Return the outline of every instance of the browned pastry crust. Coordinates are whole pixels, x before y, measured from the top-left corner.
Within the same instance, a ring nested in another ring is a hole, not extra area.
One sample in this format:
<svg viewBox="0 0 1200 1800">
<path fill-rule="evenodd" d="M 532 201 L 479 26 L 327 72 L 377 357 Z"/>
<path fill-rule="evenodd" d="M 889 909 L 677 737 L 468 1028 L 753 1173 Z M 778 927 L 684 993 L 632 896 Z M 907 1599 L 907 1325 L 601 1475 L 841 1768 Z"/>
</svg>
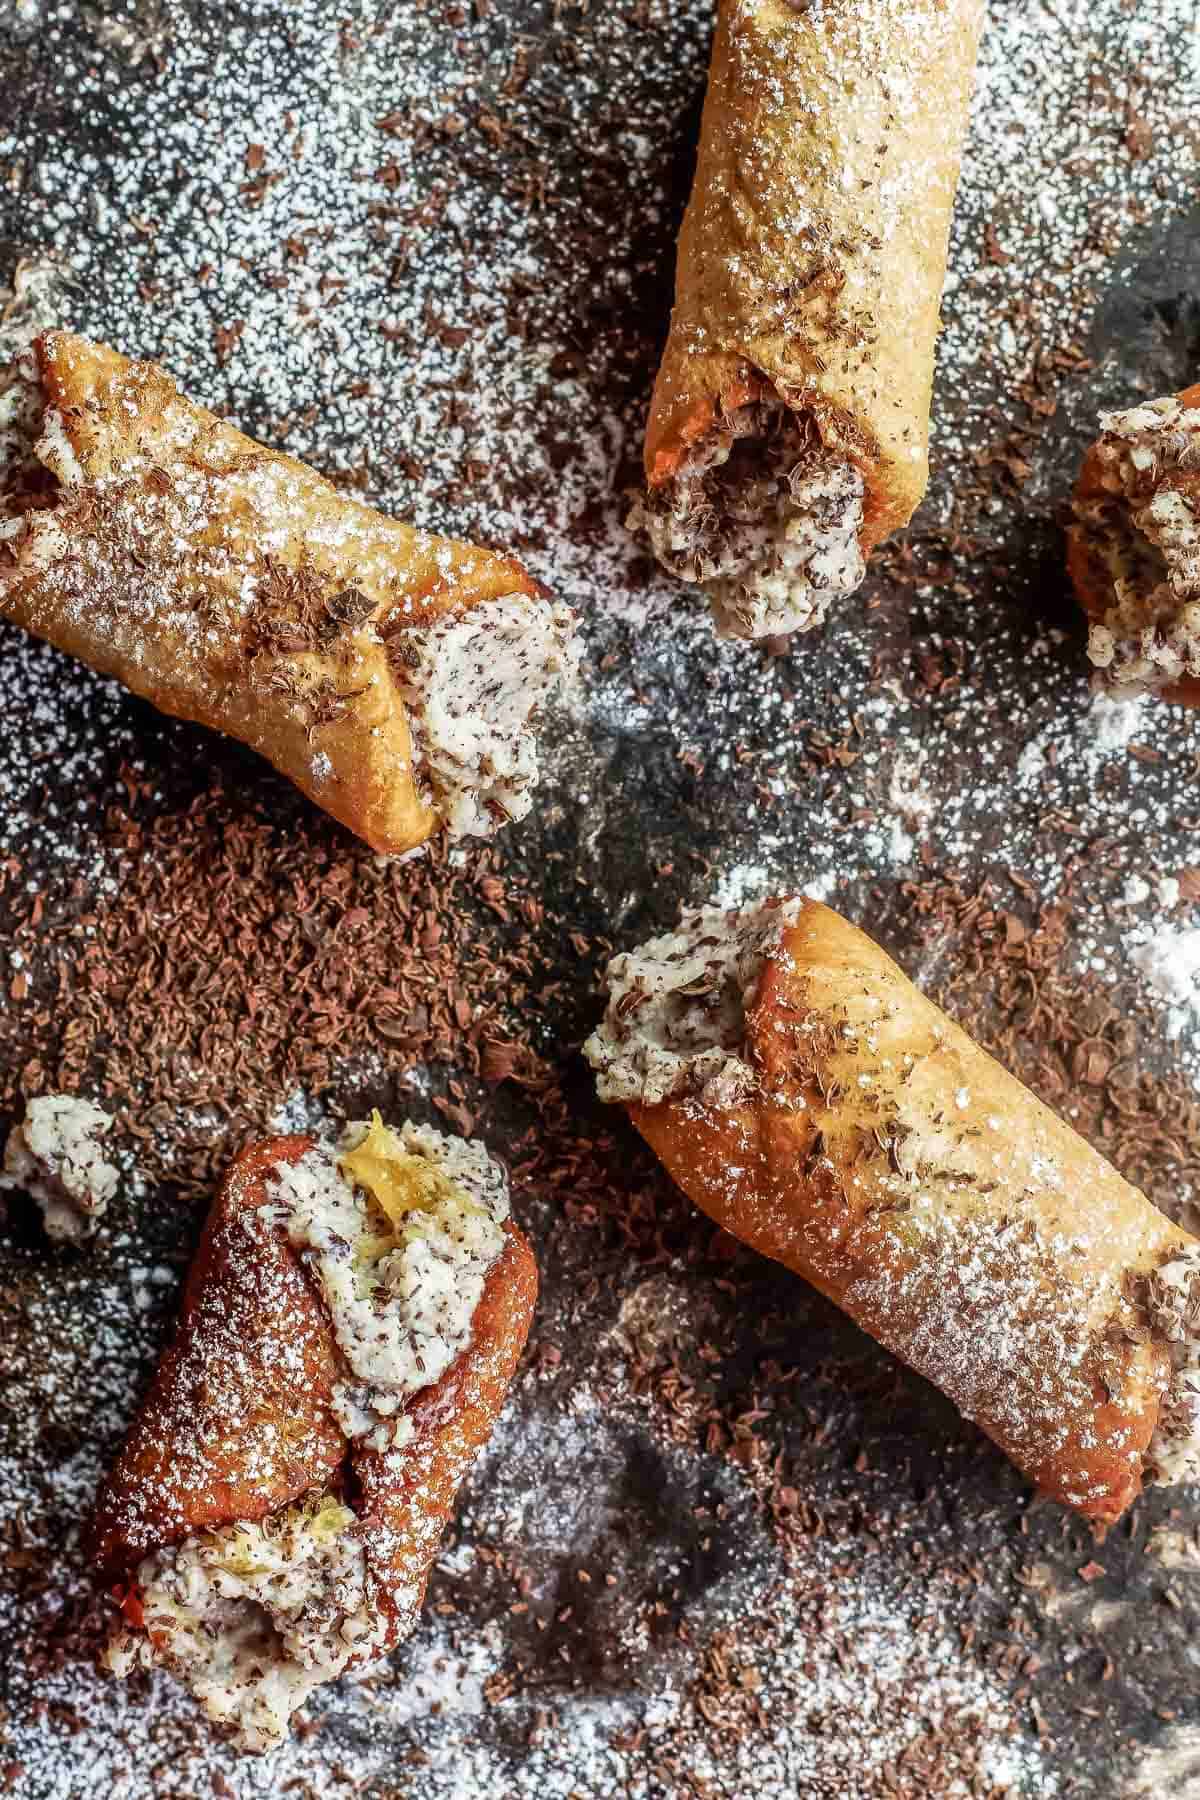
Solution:
<svg viewBox="0 0 1200 1800">
<path fill-rule="evenodd" d="M 24 518 L 20 536 L 0 534 L 0 615 L 130 687 L 164 712 L 225 731 L 259 751 L 317 802 L 382 853 L 401 853 L 424 841 L 441 823 L 435 796 L 424 779 L 404 693 L 414 642 L 436 621 L 511 596 L 538 597 L 538 584 L 512 559 L 406 526 L 346 496 L 301 463 L 255 442 L 181 395 L 163 370 L 61 330 L 39 337 L 31 351 L 45 409 L 36 454 L 0 478 L 0 521 Z"/>
<path fill-rule="evenodd" d="M 391 1647 L 411 1628 L 457 1489 L 499 1414 L 527 1336 L 537 1290 L 536 1264 L 526 1238 L 508 1221 L 505 1248 L 487 1278 L 473 1321 L 471 1343 L 436 1383 L 414 1395 L 405 1412 L 414 1430 L 400 1454 L 348 1441 L 330 1406 L 342 1364 L 327 1310 L 288 1241 L 258 1216 L 268 1197 L 267 1178 L 282 1162 L 298 1162 L 314 1145 L 310 1137 L 268 1139 L 245 1150 L 234 1163 L 212 1208 L 185 1291 L 179 1328 L 98 1498 L 91 1528 L 92 1551 L 104 1576 L 132 1585 L 143 1557 L 206 1529 L 261 1519 L 314 1490 L 335 1489 L 357 1514 L 378 1599 L 390 1613 L 387 1635 L 371 1644 L 372 1657 Z"/>
<path fill-rule="evenodd" d="M 815 445 L 861 470 L 866 486 L 861 542 L 864 551 L 907 522 L 925 491 L 932 368 L 950 220 L 984 8 L 982 0 L 820 0 L 720 0 L 694 185 L 679 240 L 674 313 L 654 392 L 645 444 L 645 476 L 652 491 L 672 482 L 689 452 L 701 451 L 730 415 L 750 402 L 776 398 L 809 422 Z"/>
<path fill-rule="evenodd" d="M 1193 1258 L 1198 1246 L 926 998 L 870 939 L 823 905 L 790 901 L 748 1004 L 739 1056 L 749 1072 L 740 1086 L 730 1078 L 650 1104 L 630 1101 L 629 1115 L 684 1191 L 726 1230 L 806 1277 L 872 1335 L 946 1392 L 1044 1492 L 1087 1515 L 1113 1521 L 1136 1496 L 1169 1378 L 1169 1357 L 1139 1301 L 1149 1278 L 1173 1257 Z M 624 1031 L 637 1031 L 637 988 L 615 1003 L 588 1053 L 602 1070 Z"/>
</svg>

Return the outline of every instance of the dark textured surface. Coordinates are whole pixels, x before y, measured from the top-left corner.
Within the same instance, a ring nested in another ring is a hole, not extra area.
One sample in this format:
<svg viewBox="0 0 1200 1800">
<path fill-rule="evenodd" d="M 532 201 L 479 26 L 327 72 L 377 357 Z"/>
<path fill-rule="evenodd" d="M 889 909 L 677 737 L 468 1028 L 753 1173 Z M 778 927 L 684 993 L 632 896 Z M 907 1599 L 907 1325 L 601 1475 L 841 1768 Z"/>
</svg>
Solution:
<svg viewBox="0 0 1200 1800">
<path fill-rule="evenodd" d="M 1200 829 L 1190 799 L 1200 735 L 1170 708 L 1137 725 L 1157 761 L 1094 750 L 1078 627 L 1061 574 L 1061 507 L 1099 408 L 1187 381 L 1200 353 L 1200 256 L 1188 151 L 1141 163 L 1099 131 L 1107 206 L 1135 194 L 1139 213 L 1104 240 L 1093 278 L 1097 303 L 1035 325 L 1039 377 L 1057 410 L 1025 411 L 951 329 L 939 386 L 936 487 L 905 557 L 885 562 L 822 639 L 778 660 L 713 644 L 690 601 L 657 582 L 620 537 L 620 505 L 668 302 L 671 239 L 686 190 L 705 60 L 706 10 L 518 5 L 430 12 L 423 5 L 24 7 L 0 0 L 0 253 L 53 251 L 67 264 L 65 307 L 78 328 L 167 361 L 192 393 L 422 522 L 508 544 L 585 611 L 590 657 L 583 702 L 556 735 L 540 809 L 500 844 L 499 872 L 546 901 L 540 924 L 477 916 L 501 956 L 524 934 L 538 977 L 513 1029 L 565 1073 L 566 1091 L 662 1234 L 631 1233 L 566 1184 L 517 1196 L 542 1255 L 545 1289 L 531 1367 L 464 1503 L 462 1539 L 489 1557 L 453 1557 L 436 1580 L 434 1629 L 468 1645 L 488 1626 L 492 1669 L 524 1668 L 516 1694 L 462 1718 L 399 1719 L 344 1692 L 295 1769 L 239 1775 L 173 1708 L 144 1739 L 145 1692 L 114 1699 L 82 1661 L 92 1627 L 73 1529 L 170 1322 L 170 1282 L 130 1302 L 130 1269 L 183 1266 L 200 1214 L 171 1183 L 126 1195 L 94 1254 L 52 1253 L 16 1206 L 0 1272 L 0 1432 L 9 1511 L 11 1790 L 23 1795 L 282 1792 L 287 1779 L 382 1794 L 744 1795 L 744 1765 L 707 1775 L 648 1741 L 607 1760 L 584 1739 L 637 1731 L 647 1701 L 693 1692 L 714 1630 L 746 1635 L 791 1558 L 811 1592 L 852 1595 L 851 1639 L 881 1610 L 920 1643 L 948 1635 L 970 1679 L 993 1680 L 1020 1746 L 1014 1792 L 1092 1796 L 1199 1793 L 1194 1494 L 1151 1494 L 1101 1547 L 1077 1521 L 1032 1503 L 1019 1478 L 941 1401 L 785 1276 L 725 1247 L 672 1196 L 628 1131 L 596 1109 L 576 1048 L 598 1011 L 594 968 L 565 932 L 630 944 L 741 869 L 737 892 L 813 880 L 927 980 L 945 977 L 944 957 L 918 931 L 908 884 L 951 866 L 969 883 L 1011 868 L 1044 895 L 1073 869 L 1080 955 L 1121 956 L 1123 882 L 1200 864 Z M 5 855 L 18 862 L 0 898 L 0 925 L 26 925 L 33 888 L 56 926 L 123 901 L 113 809 L 143 825 L 186 818 L 220 780 L 230 820 L 263 834 L 258 881 L 302 828 L 329 872 L 353 861 L 344 839 L 247 755 L 177 726 L 3 634 Z M 814 1614 L 811 1653 L 777 1684 L 786 1716 L 829 1711 L 763 1795 L 885 1795 L 862 1706 L 826 1680 L 832 1635 Z M 955 266 L 971 277 L 989 221 L 1015 260 L 999 270 L 998 318 L 1039 265 L 1034 214 L 991 212 L 982 157 L 960 207 Z M 761 1471 L 705 1444 L 704 1418 L 762 1411 L 765 1442 L 815 1523 L 782 1549 Z M 1047 54 L 1073 76 L 1090 54 L 1115 82 L 1132 60 L 1120 5 L 1046 13 Z M 1164 120 L 1187 109 L 1187 7 L 1164 9 L 1151 88 Z M 414 1103 L 384 1048 L 371 1067 L 348 1065 L 328 1095 L 332 1110 Z M 530 1099 L 466 1084 L 482 1130 L 499 1149 L 543 1130 Z M 119 1033 L 91 1073 L 123 1106 L 153 1108 L 156 1094 L 126 1089 Z M 1028 474 L 1007 484 L 984 458 L 1017 421 Z M 332 279 L 301 329 L 293 309 L 300 262 Z M 1152 1017 L 1138 1053 L 1163 1072 L 1185 1054 Z M 284 148 L 313 116 L 323 122 L 304 187 Z M 34 961 L 33 1000 L 52 1001 L 64 1032 L 76 1001 Z M 993 9 L 1017 40 L 1016 79 L 1040 88 L 1012 0 Z M 944 1673 L 913 1694 L 912 1709 L 964 1708 Z M 247 143 L 285 174 L 255 201 Z M 1039 737 L 1060 754 L 1032 783 L 1017 770 Z M 914 762 L 933 813 L 895 798 Z M 993 335 L 985 308 L 959 291 L 975 337 Z M 360 857 L 347 878 L 365 905 L 375 876 Z M 862 757 L 828 761 L 811 747 L 821 734 Z M 672 1351 L 691 1398 L 662 1391 Z M 296 230 L 315 233 L 304 260 L 280 246 Z M 1189 1201 L 1164 1163 L 1163 1203 Z M 238 1135 L 211 1115 L 186 1130 Z M 105 1746 L 129 1733 L 125 1771 Z M 1048 120 L 1043 165 L 1063 156 Z"/>
</svg>

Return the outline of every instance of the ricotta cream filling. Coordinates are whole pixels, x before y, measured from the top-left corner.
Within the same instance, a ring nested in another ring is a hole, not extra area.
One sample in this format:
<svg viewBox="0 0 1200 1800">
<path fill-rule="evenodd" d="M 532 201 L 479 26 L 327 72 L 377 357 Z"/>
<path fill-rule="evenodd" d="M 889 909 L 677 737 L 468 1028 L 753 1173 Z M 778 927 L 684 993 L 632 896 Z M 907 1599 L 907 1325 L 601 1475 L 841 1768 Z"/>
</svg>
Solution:
<svg viewBox="0 0 1200 1800">
<path fill-rule="evenodd" d="M 506 1174 L 481 1145 L 408 1124 L 393 1132 L 373 1122 L 349 1125 L 337 1150 L 321 1145 L 293 1164 L 280 1164 L 270 1188 L 279 1221 L 320 1286 L 347 1369 L 347 1380 L 334 1391 L 338 1419 L 349 1437 L 367 1436 L 381 1450 L 403 1429 L 402 1409 L 407 1397 L 440 1379 L 470 1341 L 473 1318 L 489 1271 L 503 1249 L 509 1200 Z"/>
<path fill-rule="evenodd" d="M 672 481 L 637 504 L 628 518 L 631 529 L 645 529 L 657 559 L 672 574 L 702 586 L 709 596 L 717 631 L 724 637 L 751 639 L 811 629 L 823 622 L 834 600 L 855 590 L 866 575 L 861 543 L 864 485 L 860 472 L 845 459 L 820 454 L 806 421 L 777 400 L 744 406 L 727 417 L 722 430 L 685 461 Z"/>
<path fill-rule="evenodd" d="M 320 1144 L 295 1163 L 279 1163 L 268 1183 L 270 1213 L 320 1287 L 348 1373 L 334 1393 L 334 1410 L 348 1438 L 385 1453 L 400 1449 L 413 1435 L 403 1409 L 410 1397 L 438 1380 L 470 1342 L 473 1320 L 488 1273 L 503 1250 L 509 1206 L 507 1177 L 481 1146 L 410 1124 L 391 1130 L 378 1116 L 347 1127 L 338 1145 Z M 286 1737 L 290 1716 L 316 1688 L 385 1647 L 391 1616 L 418 1601 L 389 1587 L 384 1608 L 360 1522 L 349 1506 L 327 1491 L 256 1523 L 240 1522 L 197 1534 L 144 1560 L 135 1577 L 144 1625 L 118 1630 L 106 1656 L 115 1674 L 159 1663 L 184 1681 L 214 1721 L 230 1728 L 241 1747 L 260 1752 Z"/>
<path fill-rule="evenodd" d="M 1173 397 L 1102 417 L 1103 434 L 1096 449 L 1104 495 L 1075 503 L 1075 517 L 1088 550 L 1109 579 L 1109 601 L 1103 617 L 1090 626 L 1088 651 L 1104 685 L 1119 693 L 1158 691 L 1200 674 L 1200 409 L 1185 409 Z"/>
<path fill-rule="evenodd" d="M 604 1101 L 654 1105 L 687 1093 L 719 1107 L 733 1104 L 756 1085 L 758 1078 L 746 1059 L 746 1014 L 755 1001 L 765 963 L 779 949 L 785 928 L 794 922 L 803 902 L 796 900 L 739 912 L 709 907 L 684 916 L 679 929 L 613 959 L 606 973 L 609 999 L 604 1019 L 584 1045 L 584 1054 L 597 1074 L 597 1092 Z"/>
<path fill-rule="evenodd" d="M 106 1159 L 99 1141 L 112 1128 L 113 1118 L 91 1102 L 67 1095 L 38 1096 L 28 1102 L 24 1119 L 10 1132 L 5 1149 L 0 1188 L 26 1191 L 42 1209 L 47 1234 L 57 1241 L 79 1242 L 92 1234 L 118 1187 L 118 1169 Z"/>
<path fill-rule="evenodd" d="M 1154 1333 L 1165 1341 L 1171 1358 L 1172 1376 L 1146 1456 L 1146 1478 L 1166 1485 L 1200 1479 L 1200 1244 L 1171 1259 L 1149 1278 L 1145 1306 Z"/>
<path fill-rule="evenodd" d="M 533 728 L 544 708 L 565 688 L 576 672 L 579 655 L 570 608 L 540 597 L 515 594 L 482 603 L 463 614 L 448 614 L 423 631 L 408 631 L 392 640 L 399 679 L 410 716 L 416 766 L 451 837 L 487 834 L 530 813 L 539 776 L 538 746 Z"/>
<path fill-rule="evenodd" d="M 137 1577 L 145 1629 L 120 1631 L 105 1653 L 108 1666 L 118 1676 L 158 1663 L 183 1679 L 214 1722 L 232 1727 L 239 1748 L 264 1752 L 285 1738 L 292 1715 L 318 1686 L 342 1674 L 352 1657 L 359 1662 L 386 1637 L 388 1619 L 379 1608 L 355 1514 L 333 1497 L 324 1494 L 256 1522 L 240 1523 L 197 1535 L 142 1561 Z"/>
<path fill-rule="evenodd" d="M 25 497 L 40 481 L 44 473 L 34 448 L 42 433 L 45 402 L 32 351 L 24 351 L 0 372 L 0 538 L 10 534 L 14 520 L 4 518 L 17 506 L 27 504 Z"/>
</svg>

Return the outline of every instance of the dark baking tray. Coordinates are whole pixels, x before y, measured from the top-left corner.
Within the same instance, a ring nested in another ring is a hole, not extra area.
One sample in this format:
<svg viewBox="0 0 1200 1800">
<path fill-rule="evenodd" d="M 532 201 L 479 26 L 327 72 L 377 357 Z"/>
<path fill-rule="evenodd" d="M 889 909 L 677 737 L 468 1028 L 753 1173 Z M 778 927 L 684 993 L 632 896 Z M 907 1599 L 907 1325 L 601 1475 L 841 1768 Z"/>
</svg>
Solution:
<svg viewBox="0 0 1200 1800">
<path fill-rule="evenodd" d="M 935 417 L 935 486 L 912 531 L 819 641 L 750 652 L 714 645 L 693 603 L 656 577 L 620 528 L 646 397 L 669 306 L 672 241 L 689 181 L 711 20 L 705 4 L 302 1 L 295 6 L 0 0 L 0 281 L 27 255 L 58 261 L 64 314 L 81 329 L 166 361 L 192 393 L 407 517 L 510 546 L 582 609 L 589 655 L 582 702 L 555 728 L 538 812 L 488 853 L 385 872 L 238 749 L 165 722 L 117 691 L 2 630 L 0 1104 L 58 1083 L 106 1097 L 141 1171 L 93 1252 L 53 1252 L 14 1202 L 1 1264 L 0 1787 L 23 1796 L 269 1794 L 858 1797 L 1200 1794 L 1195 1493 L 1151 1493 L 1106 1541 L 1032 1496 L 971 1427 L 814 1297 L 693 1219 L 619 1121 L 598 1110 L 576 1051 L 598 1010 L 597 963 L 694 902 L 808 882 L 864 924 L 1177 1212 L 1196 1175 L 1194 1013 L 1139 980 L 1130 947 L 1158 930 L 1187 930 L 1200 851 L 1195 726 L 1175 709 L 1095 714 L 1061 568 L 1061 508 L 1098 410 L 1190 379 L 1200 343 L 1191 8 L 998 0 L 956 226 Z M 114 1690 L 91 1670 L 101 1622 L 78 1555 L 78 1523 L 163 1339 L 214 1167 L 286 1100 L 294 1117 L 380 1104 L 471 1121 L 518 1169 L 517 1206 L 539 1241 L 546 1282 L 529 1361 L 497 1440 L 470 1481 L 420 1635 L 369 1690 L 334 1690 L 293 1751 L 247 1768 L 212 1741 L 168 1685 Z M 451 941 L 463 972 L 457 1015 L 425 1002 L 373 1011 L 355 970 L 380 983 Z"/>
</svg>

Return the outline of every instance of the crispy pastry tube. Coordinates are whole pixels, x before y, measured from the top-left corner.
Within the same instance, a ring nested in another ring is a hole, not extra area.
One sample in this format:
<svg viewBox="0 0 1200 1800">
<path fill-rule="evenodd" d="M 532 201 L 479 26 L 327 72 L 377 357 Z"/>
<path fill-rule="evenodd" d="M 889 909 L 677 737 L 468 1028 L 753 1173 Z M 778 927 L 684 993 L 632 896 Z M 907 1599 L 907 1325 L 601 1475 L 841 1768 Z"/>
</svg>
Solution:
<svg viewBox="0 0 1200 1800">
<path fill-rule="evenodd" d="M 264 447 L 182 397 L 163 370 L 59 330 L 38 337 L 0 377 L 0 615 L 123 683 L 165 712 L 227 732 L 258 750 L 320 805 L 382 853 L 403 853 L 445 826 L 453 834 L 486 832 L 529 811 L 538 772 L 532 724 L 575 660 L 571 613 L 549 601 L 519 564 L 503 556 L 412 529 L 343 494 L 300 462 Z"/>
<path fill-rule="evenodd" d="M 1074 496 L 1074 521 L 1068 528 L 1068 567 L 1080 602 L 1090 622 L 1088 653 L 1097 670 L 1096 683 L 1116 694 L 1154 693 L 1187 705 L 1200 705 L 1200 384 L 1178 394 L 1101 417 L 1102 434 L 1086 455 Z"/>
<path fill-rule="evenodd" d="M 748 638 L 811 628 L 823 620 L 833 599 L 858 587 L 871 546 L 907 522 L 925 492 L 932 369 L 950 220 L 984 8 L 978 0 L 720 0 L 694 185 L 679 240 L 674 313 L 652 400 L 644 453 L 648 496 L 629 523 L 647 527 L 655 553 L 670 571 L 707 588 L 721 635 Z"/>
<path fill-rule="evenodd" d="M 917 990 L 872 940 L 823 905 L 790 899 L 741 914 L 709 910 L 609 966 L 609 1011 L 586 1047 L 603 1098 L 620 1102 L 684 1191 L 721 1226 L 807 1278 L 876 1338 L 950 1396 L 1043 1491 L 1086 1515 L 1113 1521 L 1138 1493 L 1144 1475 L 1175 1479 L 1198 1472 L 1200 1244 L 1176 1226 Z"/>
<path fill-rule="evenodd" d="M 393 1133 L 376 1120 L 370 1128 L 350 1128 L 340 1153 L 307 1137 L 275 1138 L 251 1147 L 235 1161 L 210 1216 L 185 1291 L 180 1327 L 97 1501 L 91 1534 L 97 1563 L 124 1608 L 106 1658 L 116 1674 L 159 1663 L 176 1674 L 244 1750 L 266 1750 L 286 1736 L 291 1715 L 322 1682 L 373 1664 L 414 1627 L 439 1541 L 462 1480 L 497 1418 L 527 1335 L 538 1284 L 532 1252 L 509 1218 L 504 1174 L 479 1148 L 411 1127 Z"/>
</svg>

